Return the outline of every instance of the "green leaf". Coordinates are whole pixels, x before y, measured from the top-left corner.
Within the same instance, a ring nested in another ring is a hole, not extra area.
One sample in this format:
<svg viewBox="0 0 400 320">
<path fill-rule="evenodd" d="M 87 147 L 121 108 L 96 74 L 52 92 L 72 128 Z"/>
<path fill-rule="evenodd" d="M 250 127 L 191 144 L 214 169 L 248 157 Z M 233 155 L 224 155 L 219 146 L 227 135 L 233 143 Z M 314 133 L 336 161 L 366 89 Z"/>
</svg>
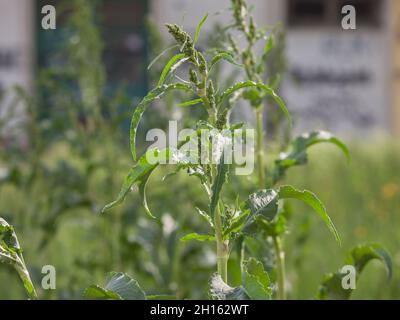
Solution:
<svg viewBox="0 0 400 320">
<path fill-rule="evenodd" d="M 229 226 L 225 231 L 224 229 L 223 237 L 227 237 L 232 233 L 236 233 L 240 231 L 245 225 L 246 220 L 248 217 L 251 211 L 247 210 L 243 212 L 237 217 L 232 220 Z"/>
<path fill-rule="evenodd" d="M 287 169 L 293 166 L 300 165 L 307 163 L 308 156 L 307 155 L 307 149 L 312 146 L 319 143 L 331 143 L 337 146 L 344 154 L 350 161 L 350 154 L 348 149 L 344 143 L 337 138 L 332 134 L 326 131 L 314 131 L 312 132 L 303 134 L 295 139 L 289 146 L 287 151 L 281 154 L 279 159 L 275 161 L 276 167 L 274 170 L 273 177 L 275 182 L 281 178 L 285 173 Z"/>
<path fill-rule="evenodd" d="M 148 66 L 147 69 L 148 70 L 162 57 L 165 53 L 173 49 L 179 48 L 179 45 L 175 44 L 175 45 L 169 47 L 165 49 L 152 60 Z"/>
<path fill-rule="evenodd" d="M 129 172 L 124 181 L 120 191 L 116 199 L 112 202 L 108 204 L 102 209 L 102 213 L 122 203 L 134 184 L 139 184 L 141 191 L 142 201 L 144 204 L 146 203 L 144 189 L 148 178 L 150 174 L 156 167 L 159 163 L 151 163 L 147 160 L 150 159 L 154 156 L 158 156 L 167 160 L 171 157 L 171 152 L 169 148 L 160 151 L 157 149 L 153 149 L 149 150 L 139 159 L 138 163 L 131 168 Z"/>
<path fill-rule="evenodd" d="M 258 83 L 251 81 L 246 81 L 244 82 L 240 82 L 225 90 L 221 95 L 220 102 L 224 101 L 225 99 L 235 92 L 244 88 L 253 87 L 255 87 L 261 90 L 267 95 L 271 96 L 275 101 L 281 109 L 283 113 L 284 113 L 288 120 L 290 125 L 291 125 L 292 121 L 290 114 L 288 110 L 283 102 L 280 97 L 276 94 L 272 88 L 262 83 Z"/>
<path fill-rule="evenodd" d="M 339 245 L 341 244 L 340 238 L 338 233 L 325 208 L 325 207 L 315 194 L 307 190 L 300 191 L 289 185 L 285 185 L 280 187 L 278 191 L 279 199 L 296 199 L 302 201 L 310 206 L 320 216 L 334 236 Z"/>
<path fill-rule="evenodd" d="M 204 211 L 196 207 L 197 208 L 195 208 L 199 215 L 204 218 L 211 227 L 214 228 L 214 225 L 211 217 Z"/>
<path fill-rule="evenodd" d="M 141 178 L 138 182 L 139 195 L 140 195 L 142 202 L 143 208 L 144 206 L 145 211 L 149 216 L 151 218 L 156 219 L 156 218 L 151 212 L 148 206 L 146 194 L 146 188 L 148 180 L 152 172 L 154 171 L 155 167 L 152 169 Z"/>
<path fill-rule="evenodd" d="M 224 153 L 222 153 L 219 164 L 218 163 L 217 170 L 217 174 L 215 178 L 211 189 L 212 193 L 210 205 L 210 215 L 213 219 L 214 217 L 215 209 L 216 209 L 219 199 L 223 184 L 224 184 L 227 178 L 227 175 L 229 171 L 229 165 L 224 163 Z"/>
<path fill-rule="evenodd" d="M 145 300 L 145 294 L 139 285 L 137 281 L 133 279 L 129 276 L 124 273 L 120 272 L 111 272 L 109 275 L 107 285 L 106 283 L 105 289 L 116 293 L 124 300 Z"/>
<path fill-rule="evenodd" d="M 202 19 L 198 25 L 196 29 L 196 31 L 194 40 L 194 44 L 196 44 L 198 41 L 201 29 L 203 25 L 206 21 L 208 17 L 208 14 L 206 14 Z"/>
<path fill-rule="evenodd" d="M 136 140 L 137 130 L 138 126 L 143 114 L 147 108 L 150 103 L 159 98 L 168 91 L 177 90 L 194 91 L 190 86 L 180 83 L 173 83 L 175 84 L 164 85 L 157 87 L 149 92 L 136 107 L 133 114 L 131 119 L 130 130 L 130 140 L 132 156 L 134 161 L 136 161 Z"/>
<path fill-rule="evenodd" d="M 181 238 L 180 240 L 183 241 L 195 240 L 200 241 L 213 241 L 215 240 L 215 236 L 214 235 L 200 234 L 194 233 L 190 233 Z"/>
<path fill-rule="evenodd" d="M 250 195 L 246 203 L 251 212 L 253 217 L 261 215 L 270 221 L 273 220 L 277 213 L 278 207 L 278 198 L 279 200 L 278 193 L 274 190 L 270 189 L 266 190 L 264 189 Z"/>
<path fill-rule="evenodd" d="M 373 243 L 375 244 L 369 244 L 359 245 L 352 249 L 345 260 L 345 265 L 353 265 L 356 270 L 356 280 L 357 282 L 364 268 L 370 261 L 375 260 L 381 261 L 384 265 L 387 271 L 389 280 L 392 275 L 392 262 L 389 253 L 379 244 Z M 339 272 L 331 273 L 325 275 L 317 293 L 317 299 L 338 299 L 342 300 L 349 299 L 353 291 L 352 289 L 344 289 L 342 285 L 342 280 L 344 275 Z"/>
<path fill-rule="evenodd" d="M 261 216 L 256 217 L 256 222 L 259 228 L 263 231 L 266 236 L 276 237 L 286 233 L 287 232 L 286 221 L 285 217 L 281 214 L 279 214 L 276 219 L 272 220 L 274 221 L 269 221 L 265 219 Z"/>
<path fill-rule="evenodd" d="M 114 292 L 105 289 L 97 285 L 93 285 L 85 289 L 83 296 L 88 299 L 103 300 L 122 300 L 122 299 L 119 295 Z"/>
<path fill-rule="evenodd" d="M 189 58 L 184 55 L 186 54 L 178 54 L 174 56 L 173 56 L 167 63 L 163 70 L 158 82 L 158 87 L 162 86 L 164 83 L 166 77 L 170 71 L 174 71 L 180 64 L 188 60 Z"/>
<path fill-rule="evenodd" d="M 220 61 L 220 60 L 224 60 L 232 64 L 237 66 L 242 67 L 243 65 L 235 61 L 232 53 L 225 51 L 224 51 L 216 54 L 212 59 L 210 63 L 209 71 L 211 71 L 214 65 Z"/>
<path fill-rule="evenodd" d="M 231 287 L 223 281 L 219 274 L 214 274 L 210 282 L 210 295 L 212 299 L 221 300 L 247 300 L 251 299 L 260 300 L 271 299 L 272 291 L 270 287 L 270 280 L 268 275 L 264 270 L 263 264 L 252 257 L 243 263 L 242 285 L 238 287 Z"/>
<path fill-rule="evenodd" d="M 352 249 L 350 253 L 346 259 L 346 264 L 350 264 L 354 265 L 358 275 L 362 272 L 367 263 L 373 260 L 380 260 L 384 265 L 387 271 L 388 276 L 389 280 L 392 276 L 392 263 L 390 255 L 387 251 L 382 245 L 375 243 L 371 244 L 359 245 Z"/>
<path fill-rule="evenodd" d="M 96 285 L 93 285 L 87 288 L 84 293 L 84 297 L 91 299 L 121 300 L 146 300 L 145 294 L 137 282 L 129 276 L 124 273 L 118 272 L 111 272 L 108 276 L 107 282 L 104 288 Z"/>
<path fill-rule="evenodd" d="M 264 46 L 263 53 L 264 58 L 273 48 L 275 44 L 275 40 L 273 34 L 271 34 L 266 41 Z"/>
<path fill-rule="evenodd" d="M 253 300 L 264 300 L 271 299 L 272 291 L 270 287 L 270 280 L 268 274 L 264 270 L 262 263 L 253 258 L 251 258 L 244 262 L 243 266 L 242 285 L 246 292 L 249 297 Z"/>
<path fill-rule="evenodd" d="M 350 298 L 352 291 L 351 289 L 347 289 L 347 290 L 342 287 L 342 279 L 343 275 L 338 272 L 336 273 L 332 273 L 326 274 L 323 278 L 322 282 L 318 290 L 317 296 L 316 298 L 320 300 L 325 300 L 329 299 L 332 300 L 346 300 Z"/>
<path fill-rule="evenodd" d="M 18 274 L 23 284 L 27 294 L 32 299 L 37 299 L 37 295 L 34 286 L 32 282 L 23 257 L 21 248 L 16 234 L 14 230 L 13 226 L 9 225 L 4 219 L 0 217 L 0 263 L 8 264 L 12 266 Z"/>
<path fill-rule="evenodd" d="M 203 102 L 204 101 L 200 98 L 196 99 L 185 102 L 177 104 L 178 107 L 182 107 L 195 105 Z"/>
</svg>

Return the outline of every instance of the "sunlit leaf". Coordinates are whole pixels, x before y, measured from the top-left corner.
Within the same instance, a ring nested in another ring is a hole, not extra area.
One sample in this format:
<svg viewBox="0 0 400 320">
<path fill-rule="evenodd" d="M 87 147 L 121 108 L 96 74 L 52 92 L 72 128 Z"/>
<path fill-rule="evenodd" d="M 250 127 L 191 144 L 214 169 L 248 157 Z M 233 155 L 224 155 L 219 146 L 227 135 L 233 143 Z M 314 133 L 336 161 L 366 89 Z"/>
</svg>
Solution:
<svg viewBox="0 0 400 320">
<path fill-rule="evenodd" d="M 327 213 L 326 209 L 322 202 L 318 198 L 315 194 L 310 191 L 306 190 L 301 191 L 296 189 L 293 186 L 287 185 L 280 187 L 278 191 L 279 199 L 296 199 L 301 201 L 305 203 L 311 207 L 320 216 L 334 236 L 336 240 L 339 244 L 341 243 L 339 235 L 332 221 Z"/>
</svg>

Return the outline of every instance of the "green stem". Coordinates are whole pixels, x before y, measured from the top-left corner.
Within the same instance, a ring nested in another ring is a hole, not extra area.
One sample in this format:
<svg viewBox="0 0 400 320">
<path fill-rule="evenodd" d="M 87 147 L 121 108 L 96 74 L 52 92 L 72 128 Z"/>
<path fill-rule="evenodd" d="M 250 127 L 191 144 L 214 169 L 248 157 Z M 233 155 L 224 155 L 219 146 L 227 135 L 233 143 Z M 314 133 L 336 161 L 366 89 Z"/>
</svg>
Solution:
<svg viewBox="0 0 400 320">
<path fill-rule="evenodd" d="M 264 135 L 263 126 L 263 106 L 261 105 L 256 108 L 256 137 L 257 141 L 256 146 L 257 166 L 258 170 L 258 182 L 259 186 L 261 189 L 265 188 L 265 183 L 264 160 L 264 144 L 263 139 Z"/>
<path fill-rule="evenodd" d="M 214 222 L 215 226 L 215 235 L 217 247 L 217 271 L 225 283 L 227 283 L 227 265 L 229 254 L 229 244 L 228 240 L 224 240 L 222 236 L 222 225 L 220 213 L 219 209 L 215 210 Z"/>
<path fill-rule="evenodd" d="M 39 299 L 38 298 L 38 297 L 31 279 L 28 270 L 27 270 L 23 261 L 23 258 L 21 258 L 16 265 L 15 268 L 18 273 L 19 276 L 30 299 L 35 300 Z"/>
<path fill-rule="evenodd" d="M 282 249 L 282 245 L 281 240 L 279 236 L 273 236 L 272 238 L 273 240 L 275 252 L 277 269 L 277 277 L 278 283 L 277 298 L 280 300 L 285 300 L 286 298 L 285 285 L 285 259 L 284 252 Z"/>
</svg>

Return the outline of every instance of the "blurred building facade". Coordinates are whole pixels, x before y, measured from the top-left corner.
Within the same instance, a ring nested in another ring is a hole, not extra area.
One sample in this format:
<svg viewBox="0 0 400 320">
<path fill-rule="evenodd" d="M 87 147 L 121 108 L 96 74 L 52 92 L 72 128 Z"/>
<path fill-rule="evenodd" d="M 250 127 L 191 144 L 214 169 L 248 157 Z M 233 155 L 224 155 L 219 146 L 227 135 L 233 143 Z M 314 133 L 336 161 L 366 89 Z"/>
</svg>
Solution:
<svg viewBox="0 0 400 320">
<path fill-rule="evenodd" d="M 400 0 L 352 0 L 249 0 L 258 25 L 273 25 L 282 21 L 287 28 L 287 53 L 288 69 L 283 84 L 281 94 L 295 116 L 297 130 L 313 127 L 328 129 L 336 132 L 359 136 L 372 133 L 395 133 L 400 135 Z M 124 81 L 130 85 L 133 94 L 140 95 L 145 91 L 147 81 L 144 67 L 149 59 L 146 50 L 146 35 L 143 23 L 145 14 L 150 13 L 161 27 L 166 22 L 182 23 L 192 34 L 205 12 L 210 14 L 205 30 L 210 30 L 215 23 L 229 24 L 231 20 L 227 9 L 231 1 L 201 0 L 105 0 L 103 6 L 106 68 L 110 83 Z M 40 30 L 40 7 L 56 1 L 13 0 L 0 0 L 0 90 L 4 91 L 15 83 L 30 87 L 38 67 L 51 65 L 51 48 L 59 35 L 53 30 Z M 347 3 L 356 7 L 357 30 L 343 30 L 341 26 L 341 9 Z M 3 114 L 5 109 L 3 100 L 1 105 Z"/>
</svg>

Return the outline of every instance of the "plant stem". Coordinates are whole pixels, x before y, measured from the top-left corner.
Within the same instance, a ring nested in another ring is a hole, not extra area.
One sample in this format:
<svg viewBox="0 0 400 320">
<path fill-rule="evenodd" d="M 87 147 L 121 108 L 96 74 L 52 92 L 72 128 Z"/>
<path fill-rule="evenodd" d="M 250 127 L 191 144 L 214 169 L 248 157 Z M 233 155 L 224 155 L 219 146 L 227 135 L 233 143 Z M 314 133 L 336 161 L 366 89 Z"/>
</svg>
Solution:
<svg viewBox="0 0 400 320">
<path fill-rule="evenodd" d="M 38 297 L 31 279 L 28 270 L 27 270 L 23 261 L 23 258 L 20 258 L 15 266 L 16 271 L 17 271 L 19 276 L 23 283 L 25 289 L 30 299 L 35 300 L 39 299 L 38 298 Z"/>
<path fill-rule="evenodd" d="M 263 139 L 264 135 L 263 126 L 263 106 L 261 105 L 256 108 L 256 132 L 257 138 L 256 136 L 257 141 L 256 146 L 257 159 L 258 177 L 258 182 L 259 186 L 261 189 L 265 188 L 265 183 L 264 160 L 264 151 L 263 147 L 264 147 Z"/>
<path fill-rule="evenodd" d="M 225 283 L 227 283 L 227 265 L 229 254 L 229 244 L 228 240 L 224 240 L 222 236 L 222 226 L 220 212 L 219 207 L 215 212 L 214 220 L 215 228 L 215 235 L 217 247 L 217 271 Z"/>
<path fill-rule="evenodd" d="M 278 283 L 277 298 L 280 300 L 285 300 L 286 298 L 285 285 L 285 259 L 284 252 L 282 248 L 281 240 L 279 236 L 273 236 L 272 238 L 273 240 L 275 252 L 277 268 L 277 277 Z"/>
</svg>

